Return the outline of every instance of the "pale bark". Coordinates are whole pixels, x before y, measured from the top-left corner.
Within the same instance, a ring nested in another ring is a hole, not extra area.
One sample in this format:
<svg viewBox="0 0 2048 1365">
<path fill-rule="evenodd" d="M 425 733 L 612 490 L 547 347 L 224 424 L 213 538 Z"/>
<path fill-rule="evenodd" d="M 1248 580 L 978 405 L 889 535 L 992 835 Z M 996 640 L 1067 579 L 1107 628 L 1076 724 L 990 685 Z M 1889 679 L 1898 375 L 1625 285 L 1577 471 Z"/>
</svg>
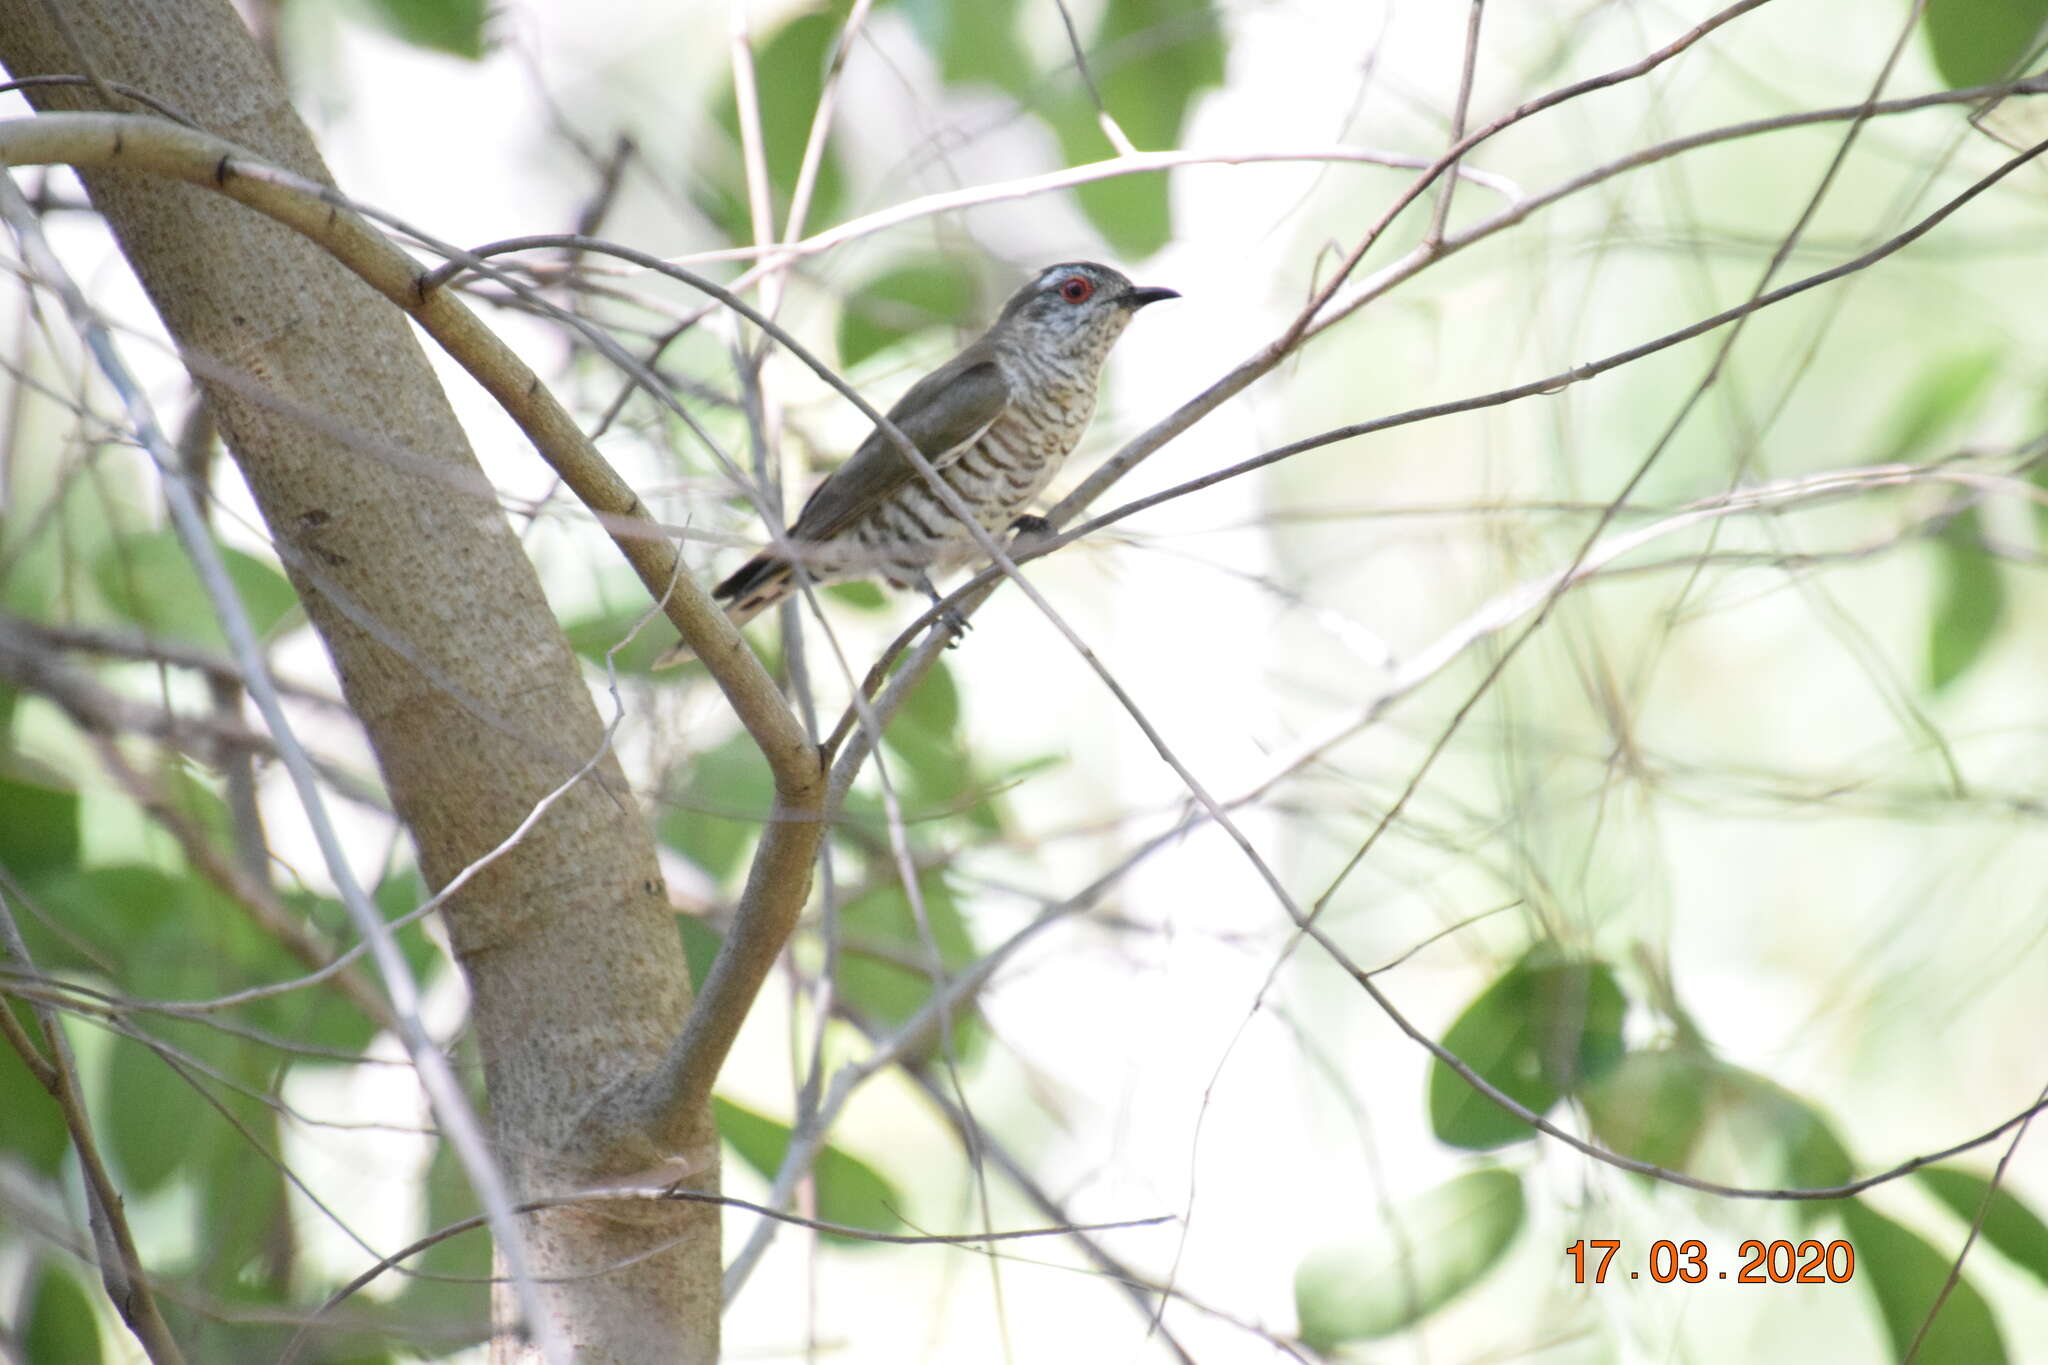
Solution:
<svg viewBox="0 0 2048 1365">
<path fill-rule="evenodd" d="M 86 185 L 197 376 L 373 746 L 430 884 L 439 885 L 497 843 L 604 743 L 601 723 L 574 660 L 407 324 L 389 303 L 294 233 L 207 190 L 131 173 L 88 173 Z M 699 1188 L 716 1188 L 717 1141 L 705 1110 L 682 1116 L 682 1131 L 649 1136 L 587 1122 L 589 1108 L 611 1081 L 652 1071 L 681 1030 L 690 999 L 679 943 L 643 819 L 609 758 L 448 905 L 447 920 L 470 985 L 498 1155 L 518 1193 L 539 1195 L 681 1157 Z M 79 72 L 145 89 L 200 125 L 300 174 L 325 181 L 325 169 L 280 85 L 225 0 L 63 0 L 72 51 L 40 0 L 0 0 L 0 58 L 14 75 Z M 716 1360 L 718 1294 L 717 1210 L 701 1203 L 635 1203 L 545 1212 L 526 1220 L 544 1295 L 579 1361 Z M 41 108 L 105 108 L 91 88 L 34 91 Z"/>
</svg>

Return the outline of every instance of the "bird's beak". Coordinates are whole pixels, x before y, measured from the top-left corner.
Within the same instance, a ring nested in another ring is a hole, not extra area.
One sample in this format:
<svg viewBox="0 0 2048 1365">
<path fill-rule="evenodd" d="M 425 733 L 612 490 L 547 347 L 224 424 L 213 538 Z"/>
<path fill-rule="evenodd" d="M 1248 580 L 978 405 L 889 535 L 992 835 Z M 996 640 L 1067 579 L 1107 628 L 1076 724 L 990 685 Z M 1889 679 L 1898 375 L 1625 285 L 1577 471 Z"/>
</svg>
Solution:
<svg viewBox="0 0 2048 1365">
<path fill-rule="evenodd" d="M 1133 286 L 1117 299 L 1122 305 L 1133 310 L 1154 302 L 1181 297 L 1177 291 L 1162 287 L 1139 287 Z"/>
</svg>

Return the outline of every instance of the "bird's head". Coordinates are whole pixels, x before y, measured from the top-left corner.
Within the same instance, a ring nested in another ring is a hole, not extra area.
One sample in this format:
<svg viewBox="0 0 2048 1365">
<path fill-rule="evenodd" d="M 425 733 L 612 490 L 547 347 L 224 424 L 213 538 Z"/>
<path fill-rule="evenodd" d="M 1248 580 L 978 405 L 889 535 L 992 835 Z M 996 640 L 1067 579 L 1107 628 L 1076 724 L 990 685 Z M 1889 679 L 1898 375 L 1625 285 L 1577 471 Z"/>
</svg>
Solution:
<svg viewBox="0 0 2048 1365">
<path fill-rule="evenodd" d="M 1024 344 L 1069 354 L 1091 354 L 1099 360 L 1139 308 L 1153 302 L 1178 297 L 1177 291 L 1165 288 L 1136 286 L 1114 268 L 1091 262 L 1068 262 L 1046 268 L 1008 300 L 993 330 Z"/>
</svg>

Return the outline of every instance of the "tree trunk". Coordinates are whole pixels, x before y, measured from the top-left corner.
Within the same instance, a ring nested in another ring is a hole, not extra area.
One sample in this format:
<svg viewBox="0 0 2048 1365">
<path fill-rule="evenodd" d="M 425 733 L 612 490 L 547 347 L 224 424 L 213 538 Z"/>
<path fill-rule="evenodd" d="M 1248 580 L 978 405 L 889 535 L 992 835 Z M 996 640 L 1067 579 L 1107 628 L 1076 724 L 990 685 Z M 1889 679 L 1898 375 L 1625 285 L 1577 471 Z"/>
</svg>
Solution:
<svg viewBox="0 0 2048 1365">
<path fill-rule="evenodd" d="M 131 173 L 89 174 L 85 183 L 205 393 L 376 755 L 429 883 L 437 887 L 506 838 L 541 798 L 568 779 L 604 744 L 602 725 L 578 666 L 405 319 L 382 298 L 292 232 L 205 190 Z M 679 942 L 646 827 L 615 761 L 608 757 L 445 908 L 471 992 L 497 1153 L 519 1198 L 681 1157 L 695 1186 L 716 1188 L 717 1139 L 707 1111 L 694 1117 L 681 1153 L 575 1127 L 608 1081 L 653 1070 L 682 1026 L 690 995 Z M 0 58 L 14 75 L 87 72 L 149 92 L 201 126 L 308 178 L 329 179 L 305 127 L 227 0 L 0 0 Z M 719 1299 L 718 1218 L 709 1205 L 637 1203 L 545 1212 L 523 1220 L 543 1296 L 580 1362 L 715 1361 Z M 105 108 L 91 87 L 32 90 L 39 108 Z M 501 1336 L 494 1359 L 521 1359 L 526 1348 Z"/>
</svg>

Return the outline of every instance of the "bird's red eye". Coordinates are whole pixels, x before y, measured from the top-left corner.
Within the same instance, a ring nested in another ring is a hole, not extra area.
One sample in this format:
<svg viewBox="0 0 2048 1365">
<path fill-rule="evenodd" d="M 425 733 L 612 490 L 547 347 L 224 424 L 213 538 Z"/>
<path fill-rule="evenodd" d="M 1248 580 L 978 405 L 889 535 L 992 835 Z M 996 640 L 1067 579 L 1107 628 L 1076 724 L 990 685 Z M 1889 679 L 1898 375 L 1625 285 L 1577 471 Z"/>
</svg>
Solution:
<svg viewBox="0 0 2048 1365">
<path fill-rule="evenodd" d="M 1076 275 L 1066 278 L 1059 287 L 1059 294 L 1068 302 L 1077 304 L 1086 301 L 1094 291 L 1094 284 L 1085 277 Z"/>
</svg>

